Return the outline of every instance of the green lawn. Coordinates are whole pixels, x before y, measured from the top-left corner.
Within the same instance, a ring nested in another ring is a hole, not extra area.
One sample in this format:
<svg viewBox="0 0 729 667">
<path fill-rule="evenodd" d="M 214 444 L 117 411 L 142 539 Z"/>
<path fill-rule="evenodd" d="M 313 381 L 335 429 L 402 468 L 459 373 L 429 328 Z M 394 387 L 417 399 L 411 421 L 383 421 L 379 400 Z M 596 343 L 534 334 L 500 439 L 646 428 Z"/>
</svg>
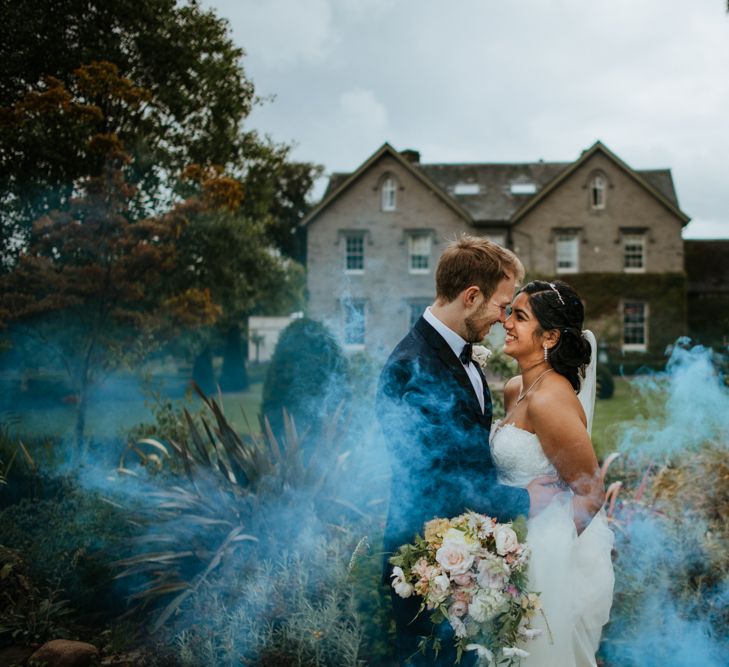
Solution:
<svg viewBox="0 0 729 667">
<path fill-rule="evenodd" d="M 87 419 L 87 435 L 91 438 L 100 440 L 122 436 L 133 426 L 142 422 L 151 422 L 154 416 L 146 405 L 144 396 L 140 393 L 138 399 L 111 401 L 90 404 Z M 49 436 L 63 437 L 72 435 L 76 417 L 75 406 L 60 403 L 57 405 L 12 412 L 14 420 L 11 426 L 11 432 L 29 438 Z M 248 432 L 244 412 L 252 429 L 257 430 L 261 401 L 262 383 L 258 382 L 251 385 L 246 392 L 223 394 L 223 408 L 226 415 L 240 432 Z M 197 411 L 202 405 L 201 400 L 196 395 L 189 401 L 178 401 L 192 412 Z"/>
<path fill-rule="evenodd" d="M 621 428 L 625 423 L 633 420 L 640 415 L 642 403 L 635 390 L 625 378 L 615 378 L 615 394 L 610 400 L 597 400 L 593 429 L 593 442 L 599 459 L 602 459 L 617 448 Z M 87 424 L 87 433 L 93 439 L 105 439 L 121 436 L 133 426 L 141 422 L 152 421 L 152 414 L 146 405 L 144 396 L 140 393 L 138 399 L 103 402 L 90 405 Z M 31 409 L 13 414 L 19 419 L 12 427 L 12 432 L 30 438 L 52 435 L 57 436 L 72 436 L 75 418 L 75 407 L 60 403 L 56 406 Z M 258 430 L 258 415 L 260 411 L 262 382 L 254 382 L 246 392 L 223 394 L 223 410 L 239 432 L 249 433 L 249 426 L 254 430 Z M 196 396 L 189 402 L 184 402 L 190 411 L 197 411 L 201 406 L 201 402 Z"/>
<path fill-rule="evenodd" d="M 593 427 L 593 443 L 599 460 L 601 461 L 609 454 L 617 449 L 620 433 L 625 424 L 633 420 L 642 413 L 642 402 L 637 393 L 636 389 L 630 385 L 629 381 L 623 378 L 615 377 L 615 392 L 612 398 L 604 400 L 597 399 L 596 403 Z"/>
</svg>

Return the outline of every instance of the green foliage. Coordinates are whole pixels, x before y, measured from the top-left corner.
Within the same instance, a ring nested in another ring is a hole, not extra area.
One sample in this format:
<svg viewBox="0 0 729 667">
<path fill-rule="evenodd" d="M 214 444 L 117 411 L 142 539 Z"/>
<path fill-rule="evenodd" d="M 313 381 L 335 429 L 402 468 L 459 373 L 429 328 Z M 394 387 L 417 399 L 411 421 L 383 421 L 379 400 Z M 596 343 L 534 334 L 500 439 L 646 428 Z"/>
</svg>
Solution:
<svg viewBox="0 0 729 667">
<path fill-rule="evenodd" d="M 291 415 L 300 431 L 310 427 L 314 434 L 322 418 L 332 413 L 336 405 L 346 398 L 346 361 L 340 346 L 331 333 L 320 323 L 307 318 L 301 318 L 292 322 L 281 334 L 269 366 L 263 389 L 262 413 L 269 421 L 274 434 L 283 434 L 283 410 Z"/>
<path fill-rule="evenodd" d="M 37 586 L 30 575 L 21 552 L 10 549 L 0 544 L 0 641 L 11 641 L 15 644 L 38 644 L 62 635 L 69 636 L 68 624 L 72 611 L 68 606 L 68 601 L 61 598 L 59 590 L 47 588 L 42 589 Z"/>
<path fill-rule="evenodd" d="M 264 560 L 245 575 L 224 580 L 225 596 L 216 593 L 221 587 L 215 585 L 199 596 L 187 611 L 195 621 L 194 625 L 176 636 L 176 651 L 179 664 L 186 667 L 196 667 L 203 664 L 233 667 L 242 663 L 273 667 L 358 667 L 362 664 L 359 659 L 363 634 L 354 599 L 347 557 L 339 543 L 319 544 L 308 554 L 284 553 L 273 562 Z"/>
<path fill-rule="evenodd" d="M 305 460 L 294 424 L 287 418 L 284 423 L 287 435 L 285 441 L 278 440 L 269 428 L 262 438 L 243 438 L 234 431 L 218 403 L 201 394 L 208 412 L 200 417 L 199 427 L 185 409 L 185 416 L 191 437 L 178 443 L 170 442 L 176 466 L 183 468 L 189 480 L 189 485 L 178 484 L 150 495 L 153 502 L 135 515 L 134 523 L 148 527 L 148 533 L 129 542 L 133 555 L 118 562 L 119 578 L 133 577 L 147 580 L 132 598 L 147 604 L 174 595 L 156 619 L 155 628 L 162 628 L 185 602 L 205 590 L 212 574 L 238 556 L 241 550 L 267 553 L 287 534 L 287 541 L 295 542 L 297 533 L 321 521 L 335 522 L 342 514 L 363 513 L 356 508 L 337 499 L 336 483 L 345 466 L 346 454 L 340 450 L 340 411 L 331 416 Z"/>
<path fill-rule="evenodd" d="M 604 364 L 597 364 L 596 369 L 597 397 L 601 399 L 609 399 L 613 397 L 615 389 L 615 385 L 613 377 L 608 366 Z"/>
<path fill-rule="evenodd" d="M 497 350 L 492 353 L 488 360 L 486 371 L 489 378 L 495 377 L 499 383 L 505 383 L 511 378 L 518 374 L 518 366 L 515 360 L 508 356 L 501 350 Z M 505 416 L 504 399 L 504 395 L 503 391 L 491 391 L 494 421 L 501 419 Z"/>
<path fill-rule="evenodd" d="M 0 535 L 4 545 L 23 554 L 30 576 L 41 585 L 53 589 L 62 589 L 74 608 L 87 611 L 102 612 L 117 604 L 112 592 L 112 573 L 107 564 L 107 557 L 101 555 L 102 550 L 111 549 L 126 542 L 133 533 L 133 527 L 125 522 L 120 510 L 105 502 L 96 494 L 83 492 L 70 482 L 62 480 L 55 482 L 56 489 L 46 480 L 46 491 L 52 497 L 41 499 L 24 498 L 0 511 Z"/>
<path fill-rule="evenodd" d="M 134 179 L 140 204 L 149 209 L 157 195 L 164 202 L 164 191 L 170 177 L 191 161 L 224 164 L 235 161 L 254 136 L 241 132 L 242 122 L 256 101 L 253 86 L 246 78 L 240 62 L 244 51 L 234 45 L 227 21 L 191 2 L 176 3 L 172 0 L 110 0 L 101 4 L 87 0 L 61 0 L 57 2 L 9 7 L 3 12 L 5 43 L 0 89 L 0 105 L 10 105 L 42 78 L 52 76 L 68 86 L 75 69 L 84 64 L 102 61 L 114 63 L 124 75 L 136 80 L 153 95 L 141 120 L 115 113 L 99 99 L 98 104 L 110 121 L 107 131 L 116 132 L 135 158 Z M 73 134 L 59 133 L 49 143 L 41 141 L 50 128 L 40 123 L 26 126 L 15 137 L 9 132 L 2 153 L 12 170 L 3 170 L 9 179 L 0 183 L 2 194 L 11 192 L 26 217 L 32 219 L 52 207 L 62 204 L 74 179 L 88 174 L 88 158 Z"/>
</svg>

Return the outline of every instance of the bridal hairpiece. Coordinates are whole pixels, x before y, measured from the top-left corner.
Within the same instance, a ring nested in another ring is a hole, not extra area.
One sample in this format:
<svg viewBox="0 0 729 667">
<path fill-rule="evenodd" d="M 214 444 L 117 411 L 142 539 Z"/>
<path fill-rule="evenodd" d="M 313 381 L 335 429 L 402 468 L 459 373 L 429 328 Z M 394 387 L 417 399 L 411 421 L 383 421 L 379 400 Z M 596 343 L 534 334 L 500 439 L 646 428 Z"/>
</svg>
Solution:
<svg viewBox="0 0 729 667">
<path fill-rule="evenodd" d="M 559 291 L 555 285 L 556 284 L 549 282 L 551 283 L 548 283 L 550 288 L 556 293 L 559 299 L 560 302 L 564 307 L 565 303 L 562 296 Z"/>
</svg>

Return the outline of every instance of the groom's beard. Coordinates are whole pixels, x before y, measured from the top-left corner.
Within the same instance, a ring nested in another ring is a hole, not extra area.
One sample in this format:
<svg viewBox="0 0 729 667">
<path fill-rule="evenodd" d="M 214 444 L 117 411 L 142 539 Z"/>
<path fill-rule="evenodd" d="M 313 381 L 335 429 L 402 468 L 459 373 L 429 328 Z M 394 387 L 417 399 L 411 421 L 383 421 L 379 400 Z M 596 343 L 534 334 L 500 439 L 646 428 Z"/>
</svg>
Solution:
<svg viewBox="0 0 729 667">
<path fill-rule="evenodd" d="M 473 317 L 469 317 L 464 320 L 465 329 L 466 333 L 465 340 L 470 343 L 480 343 L 485 336 L 485 332 L 482 336 L 481 331 L 476 325 Z"/>
</svg>

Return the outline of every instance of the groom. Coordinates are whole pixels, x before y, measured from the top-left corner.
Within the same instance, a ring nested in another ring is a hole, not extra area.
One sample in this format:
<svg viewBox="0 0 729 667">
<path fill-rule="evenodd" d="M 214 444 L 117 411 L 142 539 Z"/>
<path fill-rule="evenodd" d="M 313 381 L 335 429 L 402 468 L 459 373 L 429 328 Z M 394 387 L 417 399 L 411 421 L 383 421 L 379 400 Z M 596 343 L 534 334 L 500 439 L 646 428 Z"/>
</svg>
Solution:
<svg viewBox="0 0 729 667">
<path fill-rule="evenodd" d="M 513 253 L 485 239 L 464 235 L 445 249 L 436 268 L 436 299 L 392 353 L 381 373 L 377 400 L 378 414 L 391 458 L 392 474 L 390 504 L 384 538 L 385 560 L 401 545 L 412 542 L 416 533 L 422 533 L 424 523 L 435 517 L 450 518 L 470 509 L 507 521 L 540 510 L 558 490 L 548 485 L 555 480 L 540 477 L 524 489 L 499 485 L 488 446 L 492 417 L 491 395 L 486 380 L 477 363 L 471 359 L 471 346 L 484 338 L 494 323 L 503 323 L 517 283 L 523 278 L 523 265 Z M 431 649 L 423 656 L 417 649 L 422 636 L 430 637 L 434 629 L 426 611 L 414 620 L 422 600 L 417 595 L 403 600 L 391 590 L 399 656 L 401 666 L 454 665 L 455 657 L 452 634 L 441 635 L 441 651 L 437 657 Z M 475 658 L 469 653 L 460 664 L 467 665 Z M 445 623 L 435 633 L 450 632 Z M 389 584 L 390 567 L 386 563 L 385 574 Z"/>
</svg>

